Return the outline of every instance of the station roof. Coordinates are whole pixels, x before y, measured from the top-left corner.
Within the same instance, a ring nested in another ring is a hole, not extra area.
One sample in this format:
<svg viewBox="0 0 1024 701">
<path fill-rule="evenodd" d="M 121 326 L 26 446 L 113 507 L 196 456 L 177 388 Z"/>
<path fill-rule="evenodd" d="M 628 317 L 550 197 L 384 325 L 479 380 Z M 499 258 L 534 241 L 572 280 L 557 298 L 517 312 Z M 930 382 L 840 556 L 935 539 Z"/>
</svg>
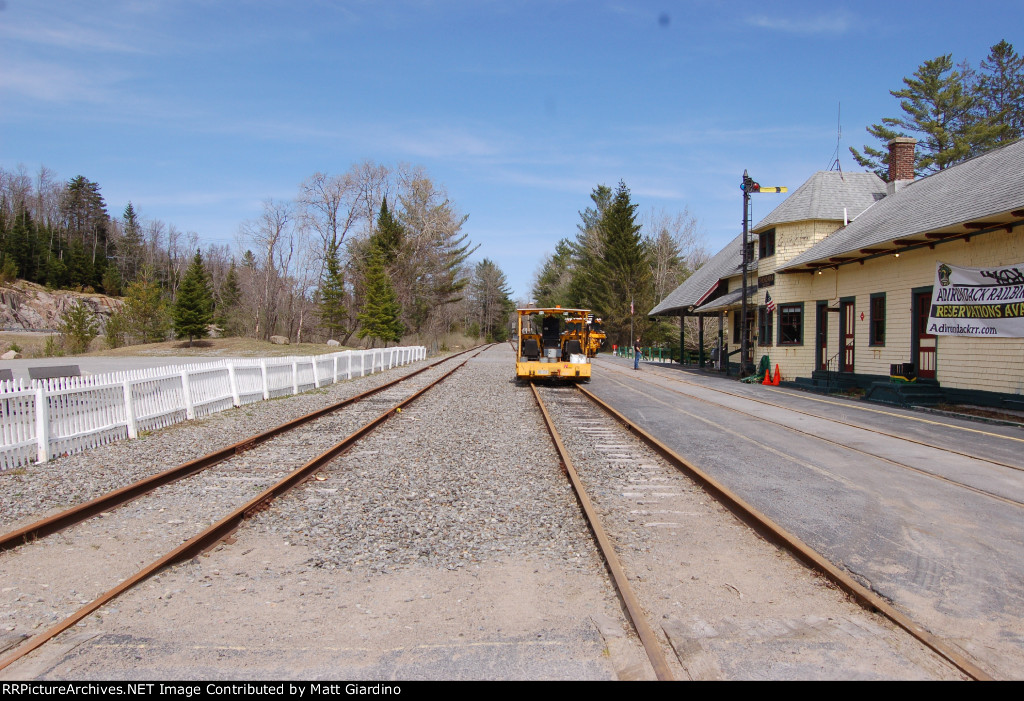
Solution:
<svg viewBox="0 0 1024 701">
<path fill-rule="evenodd" d="M 845 173 L 838 171 L 818 171 L 755 226 L 750 231 L 755 234 L 780 224 L 816 220 L 844 221 L 854 218 L 886 196 L 886 183 L 874 173 Z"/>
<path fill-rule="evenodd" d="M 727 293 L 720 297 L 716 298 L 710 302 L 695 309 L 695 311 L 702 312 L 715 312 L 728 310 L 742 303 L 742 289 L 737 289 Z M 759 288 L 755 285 L 748 284 L 748 301 L 752 300 L 755 296 Z"/>
<path fill-rule="evenodd" d="M 927 244 L 932 241 L 963 236 L 985 229 L 1011 224 L 1024 218 L 1024 139 L 1012 143 L 912 182 L 876 203 L 851 222 L 787 263 L 780 271 L 795 272 L 897 251 L 902 247 Z"/>
<path fill-rule="evenodd" d="M 692 306 L 696 307 L 708 297 L 718 287 L 720 280 L 735 275 L 742 265 L 742 235 L 738 235 L 717 254 L 705 263 L 647 314 L 652 315 L 673 315 Z"/>
</svg>

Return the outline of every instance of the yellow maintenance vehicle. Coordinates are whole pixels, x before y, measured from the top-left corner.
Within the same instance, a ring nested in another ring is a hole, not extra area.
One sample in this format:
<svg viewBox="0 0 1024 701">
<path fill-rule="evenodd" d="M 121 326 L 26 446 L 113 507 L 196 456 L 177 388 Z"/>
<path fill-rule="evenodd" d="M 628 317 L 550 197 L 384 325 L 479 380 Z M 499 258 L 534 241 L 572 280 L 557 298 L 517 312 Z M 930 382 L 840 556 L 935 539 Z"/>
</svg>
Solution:
<svg viewBox="0 0 1024 701">
<path fill-rule="evenodd" d="M 607 336 L 603 328 L 603 323 L 602 319 L 589 316 L 587 330 L 587 343 L 584 347 L 588 357 L 595 357 L 605 344 Z"/>
<path fill-rule="evenodd" d="M 591 364 L 584 350 L 587 346 L 587 318 L 590 312 L 584 309 L 542 308 L 517 309 L 517 349 L 516 378 L 525 380 L 538 379 L 560 379 L 589 382 L 591 375 Z"/>
</svg>

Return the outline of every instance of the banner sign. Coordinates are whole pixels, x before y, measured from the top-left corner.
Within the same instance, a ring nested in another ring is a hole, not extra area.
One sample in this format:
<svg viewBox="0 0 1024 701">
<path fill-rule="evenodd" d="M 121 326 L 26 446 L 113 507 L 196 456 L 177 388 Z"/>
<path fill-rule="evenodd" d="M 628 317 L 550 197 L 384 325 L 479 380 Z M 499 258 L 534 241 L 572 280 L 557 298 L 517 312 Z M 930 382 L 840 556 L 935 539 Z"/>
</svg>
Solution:
<svg viewBox="0 0 1024 701">
<path fill-rule="evenodd" d="M 1024 337 L 1024 263 L 980 269 L 961 268 L 940 262 L 937 269 L 928 321 L 927 332 L 931 334 L 977 337 Z"/>
</svg>

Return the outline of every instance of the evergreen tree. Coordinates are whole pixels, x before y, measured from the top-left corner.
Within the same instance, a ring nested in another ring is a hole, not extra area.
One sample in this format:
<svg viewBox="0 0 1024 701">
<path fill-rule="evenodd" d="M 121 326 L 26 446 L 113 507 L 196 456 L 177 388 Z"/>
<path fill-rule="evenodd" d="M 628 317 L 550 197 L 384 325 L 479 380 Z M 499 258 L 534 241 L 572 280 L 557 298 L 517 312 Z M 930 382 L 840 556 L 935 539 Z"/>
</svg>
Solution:
<svg viewBox="0 0 1024 701">
<path fill-rule="evenodd" d="M 143 266 L 140 271 L 138 280 L 129 284 L 125 292 L 125 299 L 123 307 L 111 320 L 114 324 L 115 333 L 120 334 L 116 339 L 117 345 L 160 342 L 166 339 L 169 323 L 167 310 L 160 287 L 155 280 L 155 274 L 151 267 Z M 108 322 L 108 342 L 111 336 L 110 324 Z"/>
<path fill-rule="evenodd" d="M 140 221 L 131 202 L 129 201 L 122 215 L 122 235 L 118 243 L 117 248 L 119 258 L 121 279 L 125 282 L 134 282 L 138 274 L 139 269 L 143 262 L 144 242 Z"/>
<path fill-rule="evenodd" d="M 238 280 L 238 276 L 234 259 L 220 288 L 219 301 L 216 311 L 215 323 L 222 329 L 225 335 L 230 336 L 238 335 L 240 331 L 240 325 L 237 320 L 238 308 L 241 302 L 242 296 Z"/>
<path fill-rule="evenodd" d="M 538 307 L 553 307 L 557 305 L 568 307 L 574 305 L 570 302 L 569 289 L 572 281 L 573 269 L 573 254 L 572 243 L 567 239 L 561 239 L 556 246 L 555 252 L 546 258 L 535 279 L 531 294 Z"/>
<path fill-rule="evenodd" d="M 508 316 L 515 309 L 510 297 L 511 291 L 508 286 L 506 276 L 494 262 L 486 258 L 475 266 L 470 287 L 470 297 L 479 326 L 479 331 L 488 342 L 502 342 L 508 339 Z"/>
<path fill-rule="evenodd" d="M 102 266 L 97 265 L 99 258 L 105 259 L 107 240 L 109 229 L 109 218 L 99 185 L 79 175 L 72 179 L 66 187 L 61 205 L 65 227 L 71 239 L 70 243 L 80 261 L 74 265 L 67 261 L 73 285 L 97 287 L 101 282 Z"/>
<path fill-rule="evenodd" d="M 599 226 L 604 246 L 604 254 L 594 267 L 592 278 L 594 304 L 592 308 L 597 315 L 603 317 L 610 337 L 615 336 L 620 344 L 629 342 L 630 321 L 633 321 L 633 336 L 643 336 L 649 324 L 645 312 L 654 305 L 652 263 L 649 249 L 641 234 L 641 227 L 636 221 L 636 204 L 631 202 L 630 191 L 621 180 L 614 197 L 602 216 Z M 639 311 L 639 315 L 630 313 L 631 307 Z"/>
<path fill-rule="evenodd" d="M 376 229 L 371 239 L 371 253 L 379 253 L 386 268 L 392 266 L 396 261 L 404 245 L 404 230 L 401 224 L 389 211 L 386 196 L 382 202 L 378 216 Z"/>
<path fill-rule="evenodd" d="M 576 240 L 572 245 L 572 273 L 568 288 L 568 297 L 567 301 L 570 306 L 597 310 L 602 307 L 598 296 L 605 283 L 601 269 L 605 251 L 605 232 L 602 228 L 602 221 L 613 199 L 612 191 L 607 185 L 597 185 L 590 196 L 594 205 L 579 213 L 581 218 Z"/>
<path fill-rule="evenodd" d="M 83 301 L 79 300 L 62 315 L 60 322 L 59 330 L 63 337 L 67 349 L 74 354 L 86 352 L 91 342 L 98 334 L 99 327 L 91 310 Z"/>
<path fill-rule="evenodd" d="M 978 116 L 986 112 L 983 94 L 972 87 L 969 67 L 954 71 L 952 55 L 948 54 L 925 62 L 915 72 L 912 78 L 903 78 L 905 88 L 889 93 L 900 100 L 901 117 L 887 117 L 867 128 L 868 132 L 883 144 L 877 149 L 865 145 L 863 154 L 851 147 L 850 151 L 857 162 L 887 180 L 889 156 L 886 146 L 891 139 L 901 136 L 909 136 L 917 139 L 915 174 L 925 175 L 945 169 L 986 150 L 996 143 L 1005 129 L 1002 123 Z"/>
<path fill-rule="evenodd" d="M 390 341 L 400 342 L 404 329 L 401 319 L 401 308 L 380 254 L 376 254 L 371 256 L 365 279 L 365 298 L 363 306 L 358 316 L 358 321 L 361 327 L 357 337 L 383 340 L 385 344 Z"/>
<path fill-rule="evenodd" d="M 981 118 L 998 130 L 993 145 L 1004 143 L 1024 137 L 1024 58 L 1016 53 L 1012 45 L 1004 40 L 991 47 L 989 56 L 981 62 L 981 72 L 974 86 L 975 91 L 979 99 Z"/>
<path fill-rule="evenodd" d="M 178 295 L 172 310 L 172 317 L 174 332 L 177 338 L 188 337 L 190 347 L 194 338 L 202 338 L 208 336 L 208 327 L 213 321 L 212 299 L 200 251 L 198 249 L 178 289 Z"/>
<path fill-rule="evenodd" d="M 331 331 L 333 338 L 334 333 L 344 336 L 349 333 L 348 328 L 349 317 L 343 271 L 341 267 L 337 243 L 332 243 L 327 253 L 324 275 L 319 290 L 320 317 L 322 325 Z"/>
</svg>

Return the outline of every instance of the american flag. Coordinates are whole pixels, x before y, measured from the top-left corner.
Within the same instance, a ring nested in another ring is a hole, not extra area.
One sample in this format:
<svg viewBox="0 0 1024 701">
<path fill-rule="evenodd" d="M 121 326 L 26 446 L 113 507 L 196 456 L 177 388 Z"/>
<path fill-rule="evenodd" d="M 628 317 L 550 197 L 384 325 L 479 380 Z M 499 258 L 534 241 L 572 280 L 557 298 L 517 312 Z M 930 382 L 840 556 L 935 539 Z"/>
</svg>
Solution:
<svg viewBox="0 0 1024 701">
<path fill-rule="evenodd" d="M 765 305 L 769 313 L 774 313 L 776 308 L 776 304 L 774 300 L 770 297 L 770 293 L 766 292 Z"/>
</svg>

